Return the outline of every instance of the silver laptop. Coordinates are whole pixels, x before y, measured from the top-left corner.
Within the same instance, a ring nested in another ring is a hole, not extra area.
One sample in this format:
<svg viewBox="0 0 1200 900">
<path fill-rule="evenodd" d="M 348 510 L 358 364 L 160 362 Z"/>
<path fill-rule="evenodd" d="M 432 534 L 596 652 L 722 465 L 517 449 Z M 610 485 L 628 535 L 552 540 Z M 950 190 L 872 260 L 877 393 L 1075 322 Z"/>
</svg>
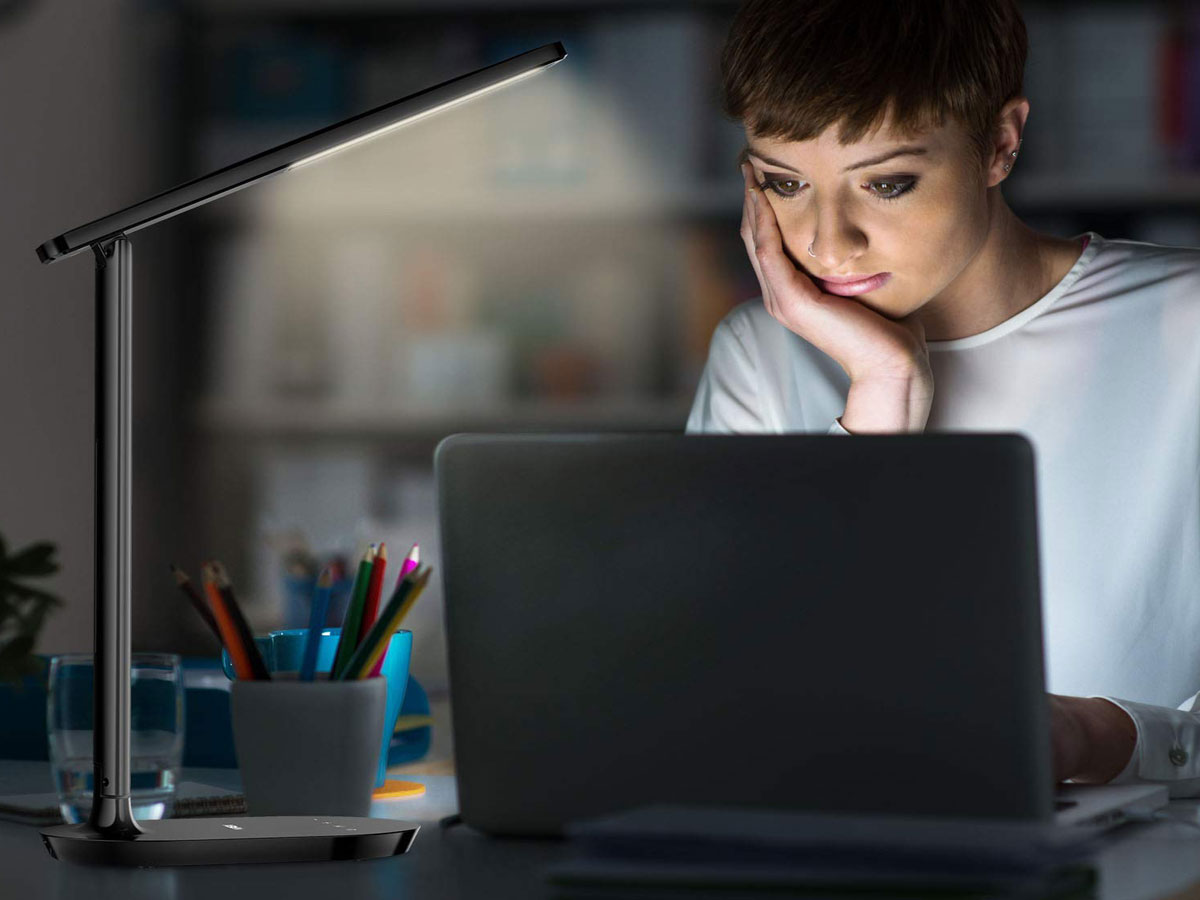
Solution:
<svg viewBox="0 0 1200 900">
<path fill-rule="evenodd" d="M 454 435 L 435 451 L 458 791 L 463 822 L 493 834 L 558 835 L 569 822 L 654 803 L 1075 824 L 1116 824 L 1130 810 L 1147 811 L 1167 802 L 1164 787 L 1053 787 L 1044 679 L 1033 448 L 1020 434 L 880 435 L 876 436 Z"/>
</svg>

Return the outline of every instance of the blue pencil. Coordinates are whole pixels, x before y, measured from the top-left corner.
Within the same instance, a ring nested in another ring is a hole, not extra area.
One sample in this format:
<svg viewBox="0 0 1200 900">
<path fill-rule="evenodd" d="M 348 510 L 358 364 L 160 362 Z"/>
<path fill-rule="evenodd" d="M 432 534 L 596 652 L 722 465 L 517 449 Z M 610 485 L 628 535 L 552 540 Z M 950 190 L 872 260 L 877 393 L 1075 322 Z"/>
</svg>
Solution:
<svg viewBox="0 0 1200 900">
<path fill-rule="evenodd" d="M 314 595 L 306 639 L 299 680 L 304 681 L 314 681 L 316 661 L 321 637 L 329 607 L 332 583 L 332 570 L 327 565 L 320 574 Z"/>
</svg>

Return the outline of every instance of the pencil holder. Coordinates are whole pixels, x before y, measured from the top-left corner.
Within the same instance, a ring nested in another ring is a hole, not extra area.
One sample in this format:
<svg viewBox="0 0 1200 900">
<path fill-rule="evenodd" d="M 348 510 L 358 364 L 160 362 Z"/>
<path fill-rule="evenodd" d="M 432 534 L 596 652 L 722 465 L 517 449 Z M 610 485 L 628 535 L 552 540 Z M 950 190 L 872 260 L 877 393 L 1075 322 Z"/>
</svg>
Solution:
<svg viewBox="0 0 1200 900">
<path fill-rule="evenodd" d="M 387 685 L 386 707 L 381 717 L 375 787 L 380 789 L 385 785 L 389 750 L 397 720 L 402 708 L 409 679 L 409 667 L 412 643 L 412 632 L 400 629 L 393 634 L 380 672 Z M 254 638 L 273 679 L 277 673 L 295 672 L 301 665 L 307 629 L 280 629 Z M 316 662 L 316 673 L 326 676 L 332 667 L 341 633 L 341 628 L 324 628 L 321 633 Z M 226 674 L 232 681 L 237 679 L 228 651 L 222 650 L 222 665 Z"/>
<path fill-rule="evenodd" d="M 279 673 L 270 681 L 235 681 L 231 688 L 231 706 L 235 747 L 250 816 L 306 815 L 369 816 L 379 750 L 379 730 L 386 703 L 386 679 L 379 677 L 340 681 L 297 682 L 294 673 Z"/>
</svg>

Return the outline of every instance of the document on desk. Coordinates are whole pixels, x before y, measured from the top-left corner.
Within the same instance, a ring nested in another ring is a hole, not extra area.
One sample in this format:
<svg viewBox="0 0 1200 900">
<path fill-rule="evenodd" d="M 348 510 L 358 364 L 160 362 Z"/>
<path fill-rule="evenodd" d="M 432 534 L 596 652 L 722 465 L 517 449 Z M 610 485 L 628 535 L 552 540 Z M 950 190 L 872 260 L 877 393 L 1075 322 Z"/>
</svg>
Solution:
<svg viewBox="0 0 1200 900">
<path fill-rule="evenodd" d="M 239 815 L 247 812 L 244 795 L 234 791 L 196 782 L 184 781 L 177 785 L 172 818 L 181 818 L 214 815 Z M 17 795 L 0 795 L 0 820 L 9 821 L 38 826 L 46 826 L 64 823 L 56 793 L 38 793 Z"/>
<path fill-rule="evenodd" d="M 659 806 L 578 823 L 567 829 L 578 855 L 546 871 L 548 880 L 563 896 L 618 896 L 660 888 L 664 894 L 688 886 L 745 893 L 798 889 L 844 894 L 896 890 L 970 895 L 1068 897 L 1095 884 L 1096 872 L 1089 860 L 1101 833 L 1032 824 L 965 820 L 953 821 L 912 818 Z"/>
</svg>

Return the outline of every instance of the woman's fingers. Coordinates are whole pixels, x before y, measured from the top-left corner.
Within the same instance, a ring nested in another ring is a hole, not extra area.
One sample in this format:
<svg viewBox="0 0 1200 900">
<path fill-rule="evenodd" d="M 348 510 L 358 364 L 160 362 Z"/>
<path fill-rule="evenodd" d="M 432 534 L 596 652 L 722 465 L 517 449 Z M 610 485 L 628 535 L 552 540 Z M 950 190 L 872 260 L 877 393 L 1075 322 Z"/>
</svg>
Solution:
<svg viewBox="0 0 1200 900">
<path fill-rule="evenodd" d="M 784 251 L 782 236 L 774 217 L 773 209 L 765 196 L 756 204 L 754 233 L 755 255 L 761 272 L 777 293 L 787 290 L 794 290 L 807 293 L 797 270 L 794 264 Z"/>
<path fill-rule="evenodd" d="M 757 207 L 765 202 L 765 198 L 756 200 L 759 189 L 753 178 L 751 166 L 743 162 L 742 167 L 746 189 L 743 196 L 743 219 L 741 233 L 749 259 L 760 285 L 764 304 L 770 314 L 775 315 L 775 296 L 772 287 L 764 275 L 758 259 L 755 236 L 757 228 Z"/>
<path fill-rule="evenodd" d="M 807 328 L 800 328 L 795 316 L 820 316 L 823 310 L 813 302 L 820 298 L 820 293 L 814 284 L 802 274 L 785 251 L 781 234 L 769 201 L 764 194 L 758 198 L 757 203 L 751 202 L 751 239 L 748 249 L 755 271 L 764 290 L 764 303 L 771 314 L 789 327 L 806 337 Z M 745 168 L 747 183 L 757 191 L 750 167 L 746 163 Z"/>
</svg>

